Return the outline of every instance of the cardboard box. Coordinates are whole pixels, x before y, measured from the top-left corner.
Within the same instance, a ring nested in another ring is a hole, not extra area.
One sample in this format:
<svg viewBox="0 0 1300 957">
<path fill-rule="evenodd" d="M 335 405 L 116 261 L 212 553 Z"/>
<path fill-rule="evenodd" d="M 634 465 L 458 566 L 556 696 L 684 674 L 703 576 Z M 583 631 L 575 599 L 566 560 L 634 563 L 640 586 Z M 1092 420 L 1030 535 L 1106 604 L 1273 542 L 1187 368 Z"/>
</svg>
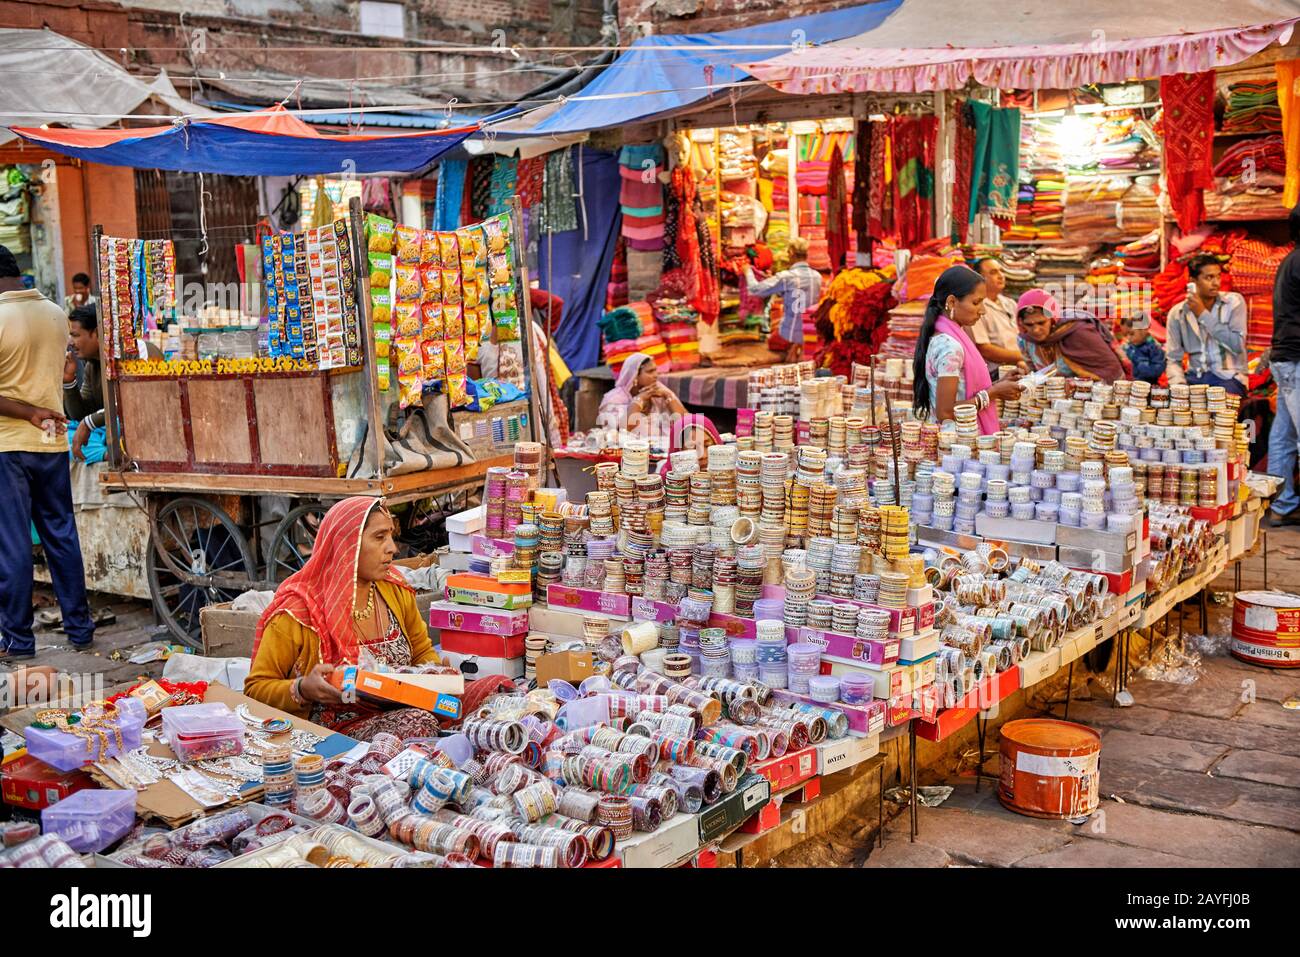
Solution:
<svg viewBox="0 0 1300 957">
<path fill-rule="evenodd" d="M 650 621 L 658 623 L 666 623 L 675 621 L 677 613 L 677 607 L 670 603 L 633 596 L 630 602 L 630 612 L 632 620 L 639 621 Z"/>
<path fill-rule="evenodd" d="M 794 786 L 814 776 L 817 772 L 816 749 L 810 746 L 799 751 L 787 753 L 779 757 L 771 758 L 751 765 L 751 770 L 767 778 L 771 784 L 774 793 Z"/>
<path fill-rule="evenodd" d="M 521 656 L 509 659 L 505 659 L 461 654 L 441 649 L 442 656 L 448 664 L 459 669 L 466 679 L 471 681 L 485 676 L 498 675 L 513 679 L 523 678 L 525 671 L 525 658 Z"/>
<path fill-rule="evenodd" d="M 771 797 L 770 781 L 760 775 L 748 772 L 740 781 L 735 791 L 714 804 L 703 809 L 697 817 L 701 844 L 720 838 L 737 827 L 747 818 L 760 811 Z"/>
<path fill-rule="evenodd" d="M 919 616 L 929 615 L 929 621 L 933 623 L 933 602 L 927 607 L 892 608 L 835 596 L 818 596 L 832 602 L 852 604 L 861 609 L 869 609 L 887 612 L 890 616 L 890 638 L 908 637 L 916 633 Z"/>
<path fill-rule="evenodd" d="M 1021 688 L 1028 688 L 1054 675 L 1060 666 L 1060 654 L 1058 648 L 1045 652 L 1038 651 L 1032 652 L 1019 663 Z"/>
<path fill-rule="evenodd" d="M 697 816 L 680 811 L 653 832 L 636 832 L 629 838 L 618 842 L 615 858 L 620 860 L 624 868 L 662 868 L 673 864 L 692 854 L 700 845 L 700 828 Z"/>
<path fill-rule="evenodd" d="M 521 636 L 529 632 L 530 609 L 504 610 L 475 609 L 455 602 L 440 601 L 432 603 L 428 611 L 428 621 L 431 628 L 478 633 L 486 635 Z"/>
<path fill-rule="evenodd" d="M 902 663 L 918 663 L 937 654 L 939 650 L 940 641 L 938 633 L 931 628 L 927 633 L 909 638 L 901 639 L 899 644 L 898 661 Z"/>
<path fill-rule="evenodd" d="M 1082 653 L 1076 639 L 1067 636 L 1063 638 L 1057 649 L 1060 655 L 1060 659 L 1059 663 L 1061 667 L 1066 666 L 1080 657 Z"/>
<path fill-rule="evenodd" d="M 488 576 L 469 573 L 449 575 L 446 588 L 447 599 L 455 603 L 472 606 L 511 610 L 526 608 L 533 602 L 531 585 L 522 584 L 503 584 Z"/>
<path fill-rule="evenodd" d="M 892 638 L 885 640 L 865 640 L 832 632 L 803 627 L 796 630 L 797 641 L 816 644 L 823 648 L 823 654 L 878 669 L 887 667 L 898 660 L 900 653 L 900 640 Z"/>
<path fill-rule="evenodd" d="M 474 556 L 482 558 L 493 558 L 512 555 L 514 550 L 513 540 L 493 539 L 481 534 L 470 535 L 470 551 Z"/>
<path fill-rule="evenodd" d="M 817 774 L 824 776 L 850 768 L 867 760 L 879 753 L 879 734 L 861 737 L 851 735 L 840 739 L 823 741 L 815 747 L 817 758 Z"/>
<path fill-rule="evenodd" d="M 936 671 L 936 660 L 932 658 L 912 665 L 898 665 L 878 671 L 859 668 L 832 661 L 828 674 L 839 676 L 854 670 L 862 671 L 872 677 L 875 683 L 873 692 L 874 698 L 887 699 L 909 693 L 914 690 L 934 682 Z"/>
<path fill-rule="evenodd" d="M 762 834 L 774 829 L 780 824 L 782 802 L 780 798 L 773 798 L 756 814 L 744 821 L 737 830 L 741 833 L 756 834 Z"/>
<path fill-rule="evenodd" d="M 448 532 L 468 535 L 484 531 L 486 520 L 486 505 L 480 505 L 447 517 L 445 523 Z"/>
<path fill-rule="evenodd" d="M 616 616 L 598 612 L 582 612 L 539 605 L 535 605 L 528 610 L 530 628 L 530 632 L 581 640 L 584 636 L 583 619 L 589 617 L 602 617 L 610 620 L 610 633 L 615 634 L 621 631 L 626 625 L 629 619 L 625 616 Z"/>
<path fill-rule="evenodd" d="M 601 613 L 626 619 L 630 617 L 630 596 L 621 595 L 586 589 L 582 589 L 556 584 L 548 585 L 547 602 L 550 607 L 578 611 Z"/>
<path fill-rule="evenodd" d="M 840 703 L 829 705 L 814 701 L 811 697 L 786 690 L 774 690 L 772 699 L 779 704 L 787 706 L 792 702 L 802 702 L 817 708 L 828 708 L 843 713 L 849 720 L 850 735 L 867 736 L 880 733 L 884 727 L 885 702 L 878 699 L 863 705 L 851 705 Z"/>
<path fill-rule="evenodd" d="M 932 605 L 934 600 L 933 587 L 929 584 L 916 588 L 909 588 L 907 592 L 907 600 L 906 602 L 908 606 L 920 608 L 926 605 Z"/>
<path fill-rule="evenodd" d="M 981 512 L 976 517 L 976 533 L 984 538 L 1051 545 L 1056 543 L 1058 526 L 1052 523 L 1008 518 L 995 518 Z"/>
<path fill-rule="evenodd" d="M 452 718 L 460 717 L 459 695 L 464 693 L 464 677 L 460 675 L 382 674 L 361 669 L 344 668 L 335 670 L 330 677 L 330 683 L 341 689 L 349 678 L 355 675 L 355 687 L 359 696 L 364 695 L 385 702 L 410 706 Z"/>
<path fill-rule="evenodd" d="M 521 635 L 502 636 L 444 629 L 440 632 L 440 643 L 444 650 L 466 655 L 506 659 L 521 658 L 525 656 L 525 637 Z"/>
<path fill-rule="evenodd" d="M 6 763 L 0 771 L 0 794 L 5 804 L 35 810 L 41 810 L 62 800 L 77 791 L 95 786 L 91 776 L 84 770 L 61 772 L 27 753 Z"/>
<path fill-rule="evenodd" d="M 536 682 L 539 687 L 544 687 L 549 680 L 556 679 L 567 681 L 575 686 L 583 680 L 593 674 L 594 659 L 591 651 L 564 651 L 543 655 L 536 662 Z"/>
</svg>

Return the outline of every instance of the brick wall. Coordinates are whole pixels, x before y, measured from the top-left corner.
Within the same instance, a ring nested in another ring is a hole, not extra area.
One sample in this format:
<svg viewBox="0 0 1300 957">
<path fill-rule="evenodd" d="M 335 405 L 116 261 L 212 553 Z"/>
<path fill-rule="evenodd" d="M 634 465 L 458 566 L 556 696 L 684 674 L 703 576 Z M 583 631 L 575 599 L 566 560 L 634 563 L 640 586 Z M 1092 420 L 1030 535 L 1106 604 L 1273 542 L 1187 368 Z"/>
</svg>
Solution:
<svg viewBox="0 0 1300 957">
<path fill-rule="evenodd" d="M 739 28 L 743 26 L 857 5 L 873 0 L 619 0 L 619 21 L 625 37 L 639 35 L 638 25 L 650 25 L 654 33 L 712 32 Z"/>
</svg>

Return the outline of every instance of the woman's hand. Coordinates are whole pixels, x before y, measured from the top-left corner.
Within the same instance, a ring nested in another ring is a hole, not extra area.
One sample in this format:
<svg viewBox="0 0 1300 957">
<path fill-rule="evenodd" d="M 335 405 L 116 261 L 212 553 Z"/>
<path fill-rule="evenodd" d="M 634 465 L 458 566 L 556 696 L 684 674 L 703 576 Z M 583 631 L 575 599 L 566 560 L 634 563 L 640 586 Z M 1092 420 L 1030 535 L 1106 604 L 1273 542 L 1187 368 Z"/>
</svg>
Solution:
<svg viewBox="0 0 1300 957">
<path fill-rule="evenodd" d="M 324 663 L 318 663 L 309 673 L 300 679 L 298 689 L 301 696 L 308 701 L 330 705 L 337 705 L 343 703 L 340 691 L 329 682 L 329 677 L 335 670 L 334 666 Z"/>
<path fill-rule="evenodd" d="M 990 386 L 987 390 L 990 399 L 997 400 L 1010 400 L 1018 398 L 1021 391 L 1017 381 L 1019 376 L 1018 374 L 1001 378 Z"/>
</svg>

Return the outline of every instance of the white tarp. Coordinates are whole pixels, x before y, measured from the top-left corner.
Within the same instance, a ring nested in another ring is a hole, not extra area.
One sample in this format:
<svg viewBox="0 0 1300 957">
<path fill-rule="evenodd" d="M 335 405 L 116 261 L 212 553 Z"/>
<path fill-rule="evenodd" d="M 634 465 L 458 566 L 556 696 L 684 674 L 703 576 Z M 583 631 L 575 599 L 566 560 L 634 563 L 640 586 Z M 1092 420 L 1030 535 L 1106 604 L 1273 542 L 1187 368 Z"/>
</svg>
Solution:
<svg viewBox="0 0 1300 957">
<path fill-rule="evenodd" d="M 133 75 L 105 55 L 74 40 L 48 30 L 0 29 L 0 120 L 0 145 L 14 138 L 7 127 L 49 124 L 82 129 L 101 129 L 134 112 L 141 104 L 153 99 L 178 114 L 194 116 L 217 116 L 216 112 L 199 107 L 179 95 L 164 71 L 149 82 Z"/>
<path fill-rule="evenodd" d="M 955 6 L 948 0 L 908 0 L 877 28 L 856 36 L 745 65 L 747 71 L 776 88 L 788 93 L 905 92 L 961 88 L 970 80 L 998 88 L 1066 88 L 1093 82 L 1113 82 L 1185 72 L 1199 72 L 1238 63 L 1273 43 L 1288 43 L 1300 11 L 1300 0 L 1089 0 L 1084 4 L 1047 0 L 972 1 Z"/>
</svg>

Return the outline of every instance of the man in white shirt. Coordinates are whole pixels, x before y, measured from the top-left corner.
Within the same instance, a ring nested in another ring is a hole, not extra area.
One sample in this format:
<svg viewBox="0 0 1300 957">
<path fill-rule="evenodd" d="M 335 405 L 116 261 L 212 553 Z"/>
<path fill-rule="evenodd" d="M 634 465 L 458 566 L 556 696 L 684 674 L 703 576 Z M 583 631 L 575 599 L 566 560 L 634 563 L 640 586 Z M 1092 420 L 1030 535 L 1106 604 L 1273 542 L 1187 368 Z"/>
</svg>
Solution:
<svg viewBox="0 0 1300 957">
<path fill-rule="evenodd" d="M 1018 332 L 1016 314 L 1016 302 L 1004 294 L 1006 283 L 999 261 L 992 258 L 985 258 L 976 262 L 976 269 L 984 278 L 986 288 L 982 315 L 971 329 L 973 339 L 990 372 L 995 374 L 999 365 L 1024 366 L 1024 371 L 1028 371 L 1028 367 L 1017 346 Z"/>
</svg>

